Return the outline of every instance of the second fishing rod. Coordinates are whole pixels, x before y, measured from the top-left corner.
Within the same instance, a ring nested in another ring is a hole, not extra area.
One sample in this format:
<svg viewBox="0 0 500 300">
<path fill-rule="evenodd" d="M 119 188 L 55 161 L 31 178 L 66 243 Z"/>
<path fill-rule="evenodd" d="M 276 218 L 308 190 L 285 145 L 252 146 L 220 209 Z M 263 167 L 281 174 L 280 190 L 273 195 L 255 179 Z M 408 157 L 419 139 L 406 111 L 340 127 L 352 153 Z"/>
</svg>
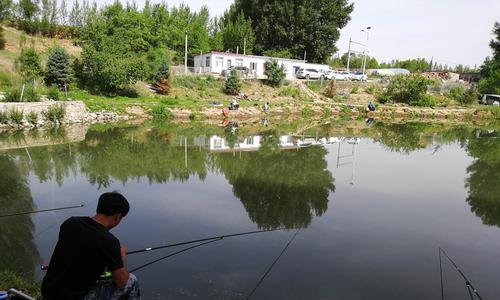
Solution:
<svg viewBox="0 0 500 300">
<path fill-rule="evenodd" d="M 277 231 L 286 230 L 286 228 L 278 228 L 276 229 L 262 230 L 252 231 L 237 233 L 222 235 L 215 236 L 204 238 L 194 240 L 179 242 L 158 246 L 153 247 L 149 247 L 137 250 L 127 252 L 127 255 L 131 255 L 141 253 L 153 251 L 163 249 L 175 247 L 179 246 L 192 244 L 205 242 L 213 240 L 220 240 L 234 237 L 250 235 L 269 232 Z"/>
</svg>

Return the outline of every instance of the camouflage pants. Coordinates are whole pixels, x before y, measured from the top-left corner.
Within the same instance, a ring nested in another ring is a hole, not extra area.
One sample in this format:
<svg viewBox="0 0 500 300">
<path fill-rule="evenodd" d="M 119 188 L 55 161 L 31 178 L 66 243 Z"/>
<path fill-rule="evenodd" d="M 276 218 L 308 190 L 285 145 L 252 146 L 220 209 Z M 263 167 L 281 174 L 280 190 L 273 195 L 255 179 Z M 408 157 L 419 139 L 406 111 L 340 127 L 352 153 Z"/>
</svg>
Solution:
<svg viewBox="0 0 500 300">
<path fill-rule="evenodd" d="M 110 280 L 101 281 L 91 290 L 85 298 L 85 300 L 140 300 L 141 298 L 138 280 L 133 274 L 130 274 L 128 281 L 125 287 L 120 289 Z"/>
</svg>

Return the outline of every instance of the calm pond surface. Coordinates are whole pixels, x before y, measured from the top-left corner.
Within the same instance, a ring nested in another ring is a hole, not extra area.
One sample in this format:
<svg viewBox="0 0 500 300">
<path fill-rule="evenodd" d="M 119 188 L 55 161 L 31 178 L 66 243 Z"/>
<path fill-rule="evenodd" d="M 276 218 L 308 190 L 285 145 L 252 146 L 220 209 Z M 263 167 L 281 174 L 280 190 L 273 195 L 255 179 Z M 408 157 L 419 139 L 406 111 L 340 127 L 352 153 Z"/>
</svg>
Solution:
<svg viewBox="0 0 500 300">
<path fill-rule="evenodd" d="M 440 295 L 438 247 L 443 247 L 472 280 L 484 299 L 497 299 L 500 292 L 500 140 L 495 130 L 422 124 L 391 124 L 373 123 L 369 129 L 359 125 L 331 124 L 300 131 L 295 128 L 271 130 L 262 126 L 238 127 L 199 126 L 195 129 L 187 126 L 156 127 L 147 125 L 99 126 L 85 130 L 80 139 L 69 138 L 64 129 L 45 132 L 42 137 L 58 144 L 49 146 L 20 147 L 25 141 L 41 138 L 20 133 L 0 134 L 0 142 L 13 149 L 0 150 L 0 194 L 1 214 L 83 204 L 83 208 L 0 219 L 0 269 L 10 269 L 36 279 L 43 276 L 38 266 L 47 263 L 57 240 L 58 226 L 70 215 L 93 215 L 97 197 L 104 191 L 119 190 L 131 201 L 131 213 L 113 233 L 131 250 L 217 235 L 262 229 L 288 228 L 283 230 L 221 240 L 159 262 L 136 272 L 141 282 L 144 299 L 245 299 L 298 229 L 298 235 L 256 291 L 251 299 L 438 299 Z M 465 284 L 449 262 L 444 262 L 445 298 L 450 299 L 469 299 Z M 131 269 L 180 249 L 176 248 L 129 256 L 127 266 Z"/>
</svg>

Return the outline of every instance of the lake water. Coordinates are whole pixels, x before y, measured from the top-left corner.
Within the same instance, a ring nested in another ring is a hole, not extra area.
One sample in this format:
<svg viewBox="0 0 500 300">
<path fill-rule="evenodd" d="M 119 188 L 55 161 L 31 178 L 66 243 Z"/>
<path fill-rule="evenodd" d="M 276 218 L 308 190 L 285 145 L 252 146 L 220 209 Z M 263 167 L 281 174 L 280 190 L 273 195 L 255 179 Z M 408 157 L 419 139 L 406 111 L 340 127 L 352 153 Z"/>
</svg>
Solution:
<svg viewBox="0 0 500 300">
<path fill-rule="evenodd" d="M 294 128 L 271 129 L 259 125 L 222 128 L 218 126 L 167 126 L 139 125 L 90 127 L 81 141 L 70 142 L 62 129 L 46 133 L 57 145 L 0 150 L 0 194 L 1 214 L 83 204 L 83 208 L 4 218 L 0 218 L 0 269 L 6 268 L 36 279 L 43 275 L 38 266 L 48 262 L 57 239 L 59 225 L 71 215 L 93 215 L 99 194 L 106 191 L 119 190 L 130 200 L 131 212 L 113 232 L 129 250 L 218 235 L 263 229 L 288 229 L 226 239 L 209 244 L 161 261 L 136 272 L 141 283 L 144 299 L 245 299 L 297 231 L 296 237 L 253 294 L 252 299 L 437 299 L 441 296 L 438 247 L 443 247 L 472 281 L 484 299 L 496 299 L 500 291 L 500 139 L 492 128 L 471 128 L 421 124 L 372 124 L 369 129 L 360 124 L 326 124 L 305 130 Z M 443 261 L 445 298 L 450 299 L 470 299 L 464 282 L 448 261 Z M 128 265 L 131 269 L 183 248 L 182 247 L 128 256 Z M 3 134 L 0 138 L 8 144 L 20 145 L 28 138 L 22 134 Z"/>
</svg>

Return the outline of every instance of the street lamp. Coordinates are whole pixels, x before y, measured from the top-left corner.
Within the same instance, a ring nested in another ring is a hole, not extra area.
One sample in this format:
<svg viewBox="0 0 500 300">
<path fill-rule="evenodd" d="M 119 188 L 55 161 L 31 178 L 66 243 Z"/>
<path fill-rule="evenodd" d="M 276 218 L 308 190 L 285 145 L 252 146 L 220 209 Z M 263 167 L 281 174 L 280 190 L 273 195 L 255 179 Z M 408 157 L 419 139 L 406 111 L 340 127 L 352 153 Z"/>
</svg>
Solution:
<svg viewBox="0 0 500 300">
<path fill-rule="evenodd" d="M 367 36 L 366 41 L 364 54 L 363 63 L 363 78 L 366 72 L 366 63 L 367 53 L 367 49 L 369 38 L 369 34 L 372 27 L 370 25 L 369 27 L 365 27 L 367 28 L 365 29 L 360 30 L 365 33 L 366 33 Z"/>
</svg>

